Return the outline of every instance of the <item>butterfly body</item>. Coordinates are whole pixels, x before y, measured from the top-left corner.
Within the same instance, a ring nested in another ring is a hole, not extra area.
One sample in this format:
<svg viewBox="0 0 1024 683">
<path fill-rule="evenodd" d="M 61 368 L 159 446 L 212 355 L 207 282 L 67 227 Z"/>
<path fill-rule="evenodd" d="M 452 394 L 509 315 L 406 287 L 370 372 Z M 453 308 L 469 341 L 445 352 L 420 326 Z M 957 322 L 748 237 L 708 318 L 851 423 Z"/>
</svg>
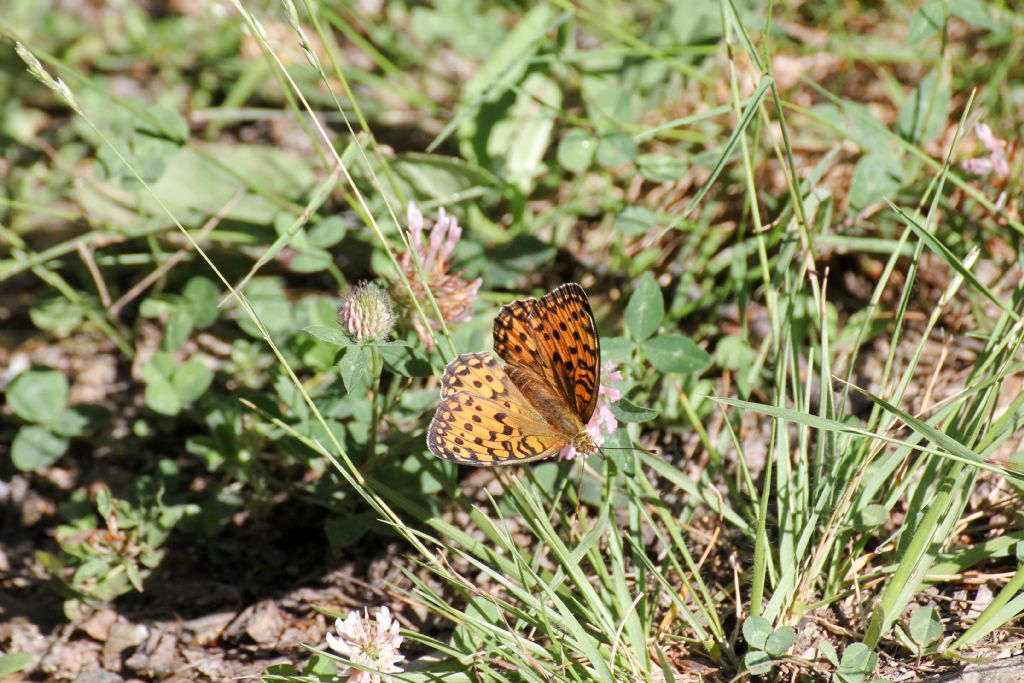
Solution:
<svg viewBox="0 0 1024 683">
<path fill-rule="evenodd" d="M 502 368 L 489 353 L 462 354 L 447 366 L 442 380 L 441 402 L 428 431 L 427 445 L 436 456 L 469 465 L 492 466 L 523 463 L 545 458 L 570 445 L 583 454 L 593 453 L 597 446 L 585 428 L 597 404 L 600 350 L 596 327 L 586 294 L 578 284 L 571 283 L 555 289 L 540 299 L 519 300 L 503 307 L 494 323 L 494 350 L 507 364 Z"/>
</svg>

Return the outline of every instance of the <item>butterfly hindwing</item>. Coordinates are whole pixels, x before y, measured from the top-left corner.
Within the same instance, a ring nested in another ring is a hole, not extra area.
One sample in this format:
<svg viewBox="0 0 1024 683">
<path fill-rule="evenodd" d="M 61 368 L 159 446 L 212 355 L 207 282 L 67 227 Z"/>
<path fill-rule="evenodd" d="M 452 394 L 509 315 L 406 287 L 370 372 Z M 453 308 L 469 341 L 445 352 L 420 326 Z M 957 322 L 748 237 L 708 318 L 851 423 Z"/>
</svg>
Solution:
<svg viewBox="0 0 1024 683">
<path fill-rule="evenodd" d="M 550 456 L 567 443 L 566 437 L 558 434 L 531 405 L 489 354 L 463 354 L 447 366 L 442 382 L 442 400 L 428 430 L 427 446 L 436 456 L 464 464 L 480 466 L 491 466 L 522 463 Z"/>
</svg>

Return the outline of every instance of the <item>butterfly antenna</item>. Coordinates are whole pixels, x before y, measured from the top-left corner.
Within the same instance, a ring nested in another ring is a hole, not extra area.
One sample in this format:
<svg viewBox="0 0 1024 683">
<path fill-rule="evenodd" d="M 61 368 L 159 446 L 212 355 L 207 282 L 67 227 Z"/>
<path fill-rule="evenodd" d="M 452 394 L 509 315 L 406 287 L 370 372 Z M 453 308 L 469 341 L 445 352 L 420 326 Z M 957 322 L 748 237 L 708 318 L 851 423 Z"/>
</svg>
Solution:
<svg viewBox="0 0 1024 683">
<path fill-rule="evenodd" d="M 609 450 L 615 450 L 638 451 L 657 457 L 661 455 L 660 453 L 648 449 L 637 447 L 598 447 L 598 452 L 600 452 L 602 456 L 607 457 L 607 455 L 602 451 Z"/>
</svg>

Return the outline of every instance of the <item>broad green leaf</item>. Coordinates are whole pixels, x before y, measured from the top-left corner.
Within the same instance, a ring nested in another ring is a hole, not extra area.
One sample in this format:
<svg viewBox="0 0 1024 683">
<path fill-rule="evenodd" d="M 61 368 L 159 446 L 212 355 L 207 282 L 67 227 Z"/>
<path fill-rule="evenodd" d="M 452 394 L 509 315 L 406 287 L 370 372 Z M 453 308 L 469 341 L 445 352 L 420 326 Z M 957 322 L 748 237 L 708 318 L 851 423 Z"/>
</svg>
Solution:
<svg viewBox="0 0 1024 683">
<path fill-rule="evenodd" d="M 666 154 L 641 154 L 636 158 L 637 168 L 644 177 L 653 182 L 668 182 L 677 180 L 683 176 L 686 170 L 686 166 L 682 160 Z"/>
<path fill-rule="evenodd" d="M 290 332 L 295 328 L 293 321 L 293 305 L 288 299 L 281 280 L 277 278 L 262 278 L 258 277 L 252 279 L 246 289 L 245 295 L 263 324 L 271 334 Z M 248 334 L 255 337 L 261 337 L 259 331 L 246 313 L 239 311 L 238 316 L 238 325 Z"/>
<path fill-rule="evenodd" d="M 344 220 L 339 216 L 331 216 L 322 220 L 317 224 L 307 230 L 307 237 L 309 245 L 314 248 L 327 249 L 336 245 L 343 239 L 346 233 L 346 225 Z"/>
<path fill-rule="evenodd" d="M 189 305 L 183 300 L 173 311 L 169 317 L 164 330 L 163 349 L 168 352 L 178 349 L 187 341 L 194 329 L 194 320 Z"/>
<path fill-rule="evenodd" d="M 668 334 L 647 340 L 643 345 L 644 352 L 651 364 L 661 372 L 683 374 L 692 374 L 707 368 L 710 364 L 710 355 L 687 337 L 676 334 Z"/>
<path fill-rule="evenodd" d="M 546 4 L 539 4 L 523 15 L 511 30 L 506 33 L 502 41 L 492 49 L 489 57 L 462 89 L 461 100 L 464 106 L 477 107 L 483 100 L 497 98 L 522 78 L 528 66 L 528 62 L 546 37 L 552 23 L 556 17 L 556 9 Z"/>
<path fill-rule="evenodd" d="M 763 675 L 770 672 L 774 664 L 773 660 L 764 651 L 758 650 L 747 652 L 744 656 L 744 665 L 747 671 L 752 675 Z"/>
<path fill-rule="evenodd" d="M 855 524 L 857 529 L 862 530 L 866 530 L 878 527 L 887 522 L 890 518 L 889 512 L 884 505 L 876 503 L 872 503 L 865 506 L 858 511 Z"/>
<path fill-rule="evenodd" d="M 612 412 L 619 420 L 629 423 L 639 423 L 649 421 L 655 418 L 660 414 L 659 410 L 638 405 L 627 399 L 624 398 L 611 405 Z"/>
<path fill-rule="evenodd" d="M 581 173 L 587 170 L 593 162 L 598 143 L 596 138 L 590 131 L 583 129 L 571 129 L 563 136 L 558 145 L 556 157 L 559 163 L 564 169 L 576 173 Z"/>
<path fill-rule="evenodd" d="M 861 158 L 857 164 L 850 188 L 850 200 L 852 205 L 859 209 L 879 201 L 897 191 L 901 184 L 902 169 L 897 158 L 890 150 L 884 149 L 870 152 Z"/>
<path fill-rule="evenodd" d="M 988 4 L 979 0 L 949 0 L 947 5 L 950 11 L 965 21 L 977 27 L 991 31 L 995 31 L 999 29 L 999 25 L 992 16 L 992 14 Z"/>
<path fill-rule="evenodd" d="M 141 371 L 146 384 L 144 399 L 146 406 L 155 412 L 170 416 L 178 415 L 182 407 L 180 399 L 169 378 L 151 362 L 143 365 Z"/>
<path fill-rule="evenodd" d="M 848 646 L 844 651 L 837 675 L 850 678 L 858 676 L 866 677 L 871 674 L 877 662 L 877 655 L 862 643 L 856 642 Z"/>
<path fill-rule="evenodd" d="M 767 642 L 772 633 L 771 625 L 765 617 L 757 616 L 750 616 L 745 619 L 742 626 L 742 632 L 747 643 L 751 648 L 764 649 Z"/>
<path fill-rule="evenodd" d="M 601 338 L 600 343 L 602 364 L 608 362 L 616 365 L 630 360 L 636 349 L 636 344 L 633 340 L 623 336 L 616 336 L 614 337 Z"/>
<path fill-rule="evenodd" d="M 497 123 L 492 129 L 488 140 L 487 151 L 490 158 L 505 157 L 505 177 L 525 193 L 532 188 L 534 179 L 546 168 L 543 161 L 550 143 L 556 117 L 561 108 L 562 94 L 557 82 L 540 72 L 530 73 L 517 90 L 516 102 L 505 119 Z"/>
<path fill-rule="evenodd" d="M 371 379 L 369 369 L 369 351 L 359 346 L 350 346 L 346 350 L 344 355 L 339 362 L 339 366 L 344 384 L 349 393 L 356 393 L 368 388 Z"/>
<path fill-rule="evenodd" d="M 919 607 L 912 613 L 908 631 L 913 641 L 921 647 L 925 647 L 935 642 L 942 636 L 943 627 L 934 607 Z"/>
<path fill-rule="evenodd" d="M 12 652 L 0 656 L 0 677 L 7 676 L 26 669 L 33 665 L 35 659 L 31 654 L 20 652 Z"/>
<path fill-rule="evenodd" d="M 288 262 L 288 266 L 291 271 L 297 273 L 314 273 L 323 271 L 330 267 L 333 262 L 333 257 L 330 252 L 323 249 L 311 248 L 307 248 L 295 253 Z"/>
<path fill-rule="evenodd" d="M 18 417 L 28 422 L 39 423 L 48 423 L 56 419 L 63 411 L 67 403 L 69 389 L 66 377 L 59 371 L 47 368 L 32 368 L 17 376 L 11 383 L 7 391 L 7 404 Z"/>
<path fill-rule="evenodd" d="M 658 214 L 645 206 L 635 205 L 624 207 L 615 220 L 614 228 L 620 233 L 628 235 L 643 235 L 652 230 L 658 219 Z"/>
<path fill-rule="evenodd" d="M 596 156 L 598 164 L 607 168 L 619 167 L 631 162 L 637 157 L 637 147 L 633 136 L 627 133 L 614 132 L 602 137 L 598 145 Z"/>
<path fill-rule="evenodd" d="M 588 117 L 597 124 L 599 131 L 604 132 L 619 128 L 622 124 L 632 122 L 633 116 L 632 96 L 630 91 L 619 82 L 607 77 L 588 75 L 583 78 L 582 96 L 587 106 Z"/>
<path fill-rule="evenodd" d="M 29 316 L 34 326 L 40 330 L 52 333 L 59 338 L 66 337 L 78 328 L 82 323 L 84 314 L 81 306 L 68 300 L 62 296 L 54 296 L 40 295 L 37 301 L 29 311 Z"/>
<path fill-rule="evenodd" d="M 52 465 L 65 453 L 69 445 L 68 440 L 58 436 L 46 428 L 38 425 L 28 425 L 19 429 L 11 446 L 11 456 L 14 466 L 21 471 L 36 471 Z"/>
<path fill-rule="evenodd" d="M 94 431 L 106 423 L 111 417 L 110 411 L 103 407 L 97 405 L 81 404 L 65 409 L 55 421 L 47 426 L 58 435 L 68 437 L 75 437 L 82 436 Z"/>
<path fill-rule="evenodd" d="M 792 627 L 786 626 L 778 629 L 769 636 L 765 644 L 764 650 L 771 656 L 777 658 L 783 656 L 793 645 L 795 638 L 795 633 Z"/>
<path fill-rule="evenodd" d="M 332 327 L 324 325 L 311 325 L 303 329 L 305 332 L 323 341 L 334 345 L 347 347 L 354 345 L 345 332 L 339 327 Z"/>
<path fill-rule="evenodd" d="M 195 401 L 206 392 L 213 380 L 213 372 L 197 359 L 193 358 L 188 361 L 175 370 L 171 382 L 175 390 L 182 402 L 187 403 Z"/>
<path fill-rule="evenodd" d="M 180 113 L 168 107 L 157 104 L 148 104 L 141 115 L 135 119 L 135 129 L 153 136 L 162 137 L 180 144 L 186 142 L 189 138 L 189 125 Z"/>
<path fill-rule="evenodd" d="M 642 341 L 648 338 L 657 330 L 664 316 L 664 300 L 660 287 L 652 274 L 646 272 L 639 280 L 635 290 L 631 296 L 624 312 L 624 320 L 626 328 L 635 340 Z"/>
<path fill-rule="evenodd" d="M 219 292 L 217 286 L 208 278 L 201 276 L 195 276 L 188 281 L 183 289 L 183 297 L 188 303 L 195 325 L 200 328 L 205 328 L 211 325 L 217 319 Z"/>
<path fill-rule="evenodd" d="M 944 130 L 948 118 L 951 99 L 949 78 L 937 69 L 925 76 L 903 104 L 894 130 L 907 141 L 917 144 L 921 144 L 932 140 Z"/>
<path fill-rule="evenodd" d="M 911 16 L 907 33 L 907 43 L 912 46 L 918 45 L 941 31 L 946 20 L 946 5 L 944 0 L 930 0 L 914 11 Z"/>
</svg>

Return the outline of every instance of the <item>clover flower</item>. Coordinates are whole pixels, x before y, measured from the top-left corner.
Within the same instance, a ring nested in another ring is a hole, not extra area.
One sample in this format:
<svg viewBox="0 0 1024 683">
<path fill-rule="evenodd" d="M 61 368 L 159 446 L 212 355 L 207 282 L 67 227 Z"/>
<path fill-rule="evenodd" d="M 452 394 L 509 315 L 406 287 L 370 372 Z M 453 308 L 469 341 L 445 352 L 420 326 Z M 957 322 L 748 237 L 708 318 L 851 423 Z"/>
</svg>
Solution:
<svg viewBox="0 0 1024 683">
<path fill-rule="evenodd" d="M 361 615 L 358 610 L 350 612 L 346 619 L 336 619 L 335 626 L 338 635 L 326 633 L 327 645 L 338 654 L 355 663 L 377 671 L 373 673 L 359 670 L 349 666 L 339 667 L 339 674 L 349 674 L 349 683 L 380 683 L 392 678 L 382 674 L 399 673 L 403 670 L 396 664 L 406 659 L 399 651 L 403 638 L 399 633 L 399 623 L 393 620 L 389 608 L 383 605 L 377 611 L 375 620 L 371 620 L 366 607 Z"/>
<path fill-rule="evenodd" d="M 392 331 L 396 318 L 391 300 L 386 291 L 372 283 L 362 282 L 348 292 L 343 298 L 338 310 L 338 320 L 344 332 L 353 342 L 360 343 L 380 342 L 385 340 Z"/>
<path fill-rule="evenodd" d="M 618 421 L 610 407 L 611 404 L 621 399 L 621 392 L 617 389 L 607 385 L 602 381 L 599 388 L 597 405 L 586 427 L 596 446 L 600 447 L 604 442 L 606 437 L 615 432 L 618 427 Z M 602 368 L 602 374 L 605 380 L 612 382 L 622 381 L 622 375 L 613 363 L 605 363 Z M 580 455 L 571 444 L 562 448 L 559 453 L 559 457 L 566 460 L 573 460 Z"/>
<path fill-rule="evenodd" d="M 415 299 L 429 316 L 435 312 L 429 303 L 428 290 L 433 296 L 446 323 L 464 322 L 471 317 L 473 303 L 483 279 L 465 280 L 460 272 L 448 272 L 452 264 L 451 255 L 462 234 L 462 230 L 455 217 L 448 214 L 441 208 L 425 242 L 425 224 L 423 216 L 415 203 L 410 203 L 407 212 L 407 224 L 411 240 L 411 248 L 400 257 L 400 265 L 411 285 Z M 413 324 L 418 336 L 428 350 L 433 350 L 434 344 L 432 334 L 420 316 L 413 316 Z M 426 286 L 417 271 L 415 257 L 420 259 Z M 438 331 L 442 327 L 437 320 L 430 320 L 430 327 Z M 402 291 L 396 294 L 408 302 L 408 292 Z"/>
<path fill-rule="evenodd" d="M 978 175 L 986 175 L 993 173 L 1000 178 L 1006 178 L 1010 172 L 1009 162 L 1004 151 L 1007 145 L 1006 141 L 996 137 L 987 124 L 979 123 L 975 128 L 976 135 L 986 148 L 988 155 L 969 159 L 962 162 L 962 168 L 967 172 Z"/>
</svg>

